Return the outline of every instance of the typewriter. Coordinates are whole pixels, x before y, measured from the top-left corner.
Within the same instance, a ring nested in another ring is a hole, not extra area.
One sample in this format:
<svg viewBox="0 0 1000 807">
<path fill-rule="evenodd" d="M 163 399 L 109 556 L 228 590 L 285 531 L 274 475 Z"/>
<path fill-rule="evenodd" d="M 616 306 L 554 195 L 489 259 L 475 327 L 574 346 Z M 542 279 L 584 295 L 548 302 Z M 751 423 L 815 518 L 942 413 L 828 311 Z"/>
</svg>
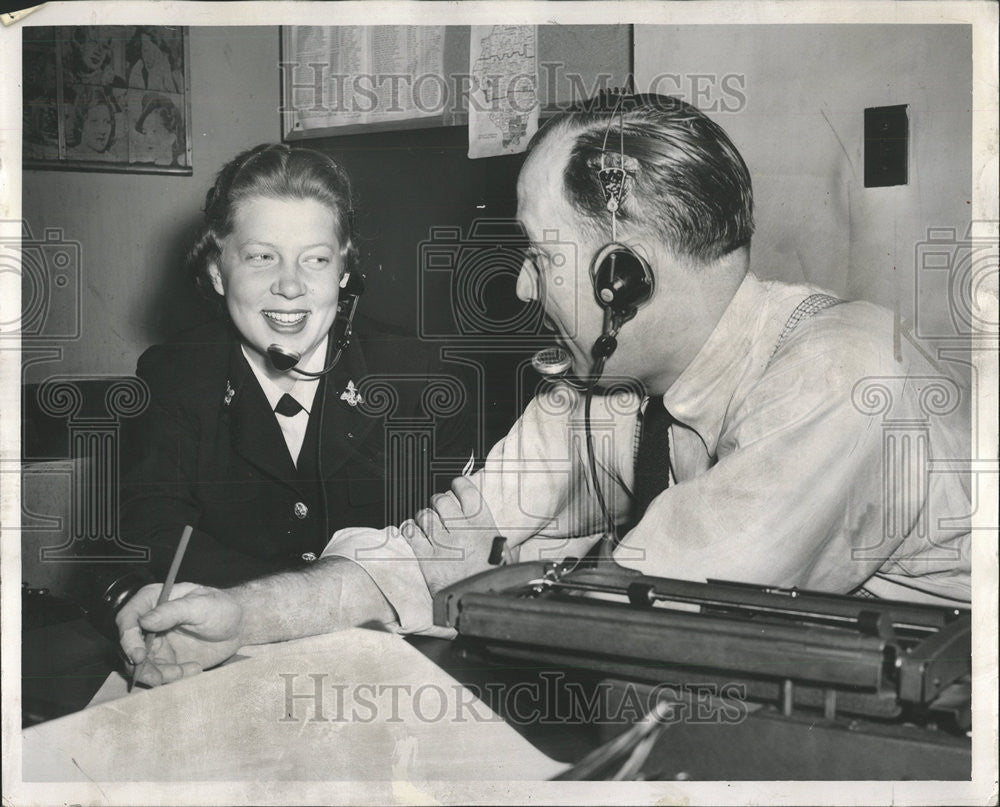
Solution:
<svg viewBox="0 0 1000 807">
<path fill-rule="evenodd" d="M 490 657 L 524 660 L 526 668 L 546 665 L 594 672 L 613 693 L 602 706 L 610 714 L 635 693 L 673 702 L 675 719 L 666 721 L 637 778 L 740 780 L 836 780 L 969 779 L 971 775 L 971 627 L 969 610 L 719 581 L 700 583 L 640 575 L 613 564 L 588 565 L 571 558 L 561 562 L 532 562 L 501 566 L 439 591 L 434 601 L 435 624 L 456 629 L 461 642 Z M 630 728 L 621 720 L 603 720 L 602 733 L 610 739 Z"/>
</svg>

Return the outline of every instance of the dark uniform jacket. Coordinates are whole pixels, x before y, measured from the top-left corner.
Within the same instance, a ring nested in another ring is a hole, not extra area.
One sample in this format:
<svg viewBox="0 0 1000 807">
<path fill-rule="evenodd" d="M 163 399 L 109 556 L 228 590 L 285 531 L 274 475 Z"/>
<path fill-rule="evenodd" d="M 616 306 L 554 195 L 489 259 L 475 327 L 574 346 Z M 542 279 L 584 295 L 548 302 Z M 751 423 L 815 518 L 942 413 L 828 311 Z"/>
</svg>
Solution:
<svg viewBox="0 0 1000 807">
<path fill-rule="evenodd" d="M 178 579 L 220 586 L 276 571 L 302 566 L 320 554 L 333 532 L 347 526 L 385 527 L 389 514 L 386 499 L 386 425 L 409 417 L 425 429 L 433 416 L 423 411 L 427 376 L 444 372 L 420 342 L 357 323 L 355 338 L 335 369 L 320 381 L 297 468 L 292 461 L 275 416 L 230 327 L 221 323 L 196 328 L 178 341 L 150 348 L 140 357 L 137 374 L 149 385 L 151 400 L 145 414 L 129 423 L 123 437 L 123 487 L 120 530 L 124 541 L 151 549 L 151 573 L 162 580 L 186 523 L 195 527 Z M 467 455 L 472 442 L 469 413 L 461 410 L 435 421 L 438 457 Z M 426 506 L 427 486 L 446 488 L 448 473 L 436 485 L 411 471 L 391 483 L 392 494 Z M 375 374 L 380 378 L 366 402 L 352 405 L 347 382 L 364 390 Z M 425 439 L 422 459 L 425 470 L 431 460 Z M 407 491 L 408 483 L 425 489 Z"/>
</svg>

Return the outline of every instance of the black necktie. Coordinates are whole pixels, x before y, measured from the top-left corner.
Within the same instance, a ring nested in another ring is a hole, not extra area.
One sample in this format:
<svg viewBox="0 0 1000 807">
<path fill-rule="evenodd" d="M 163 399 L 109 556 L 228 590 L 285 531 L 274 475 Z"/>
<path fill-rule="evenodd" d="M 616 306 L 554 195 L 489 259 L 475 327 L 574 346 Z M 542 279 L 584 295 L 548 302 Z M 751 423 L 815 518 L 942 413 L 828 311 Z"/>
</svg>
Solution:
<svg viewBox="0 0 1000 807">
<path fill-rule="evenodd" d="M 669 449 L 669 429 L 674 420 L 664 407 L 662 396 L 653 396 L 649 400 L 642 418 L 641 432 L 635 465 L 634 497 L 632 516 L 632 523 L 638 523 L 653 499 L 668 487 L 669 481 L 670 454 Z"/>
<path fill-rule="evenodd" d="M 287 417 L 291 417 L 296 415 L 304 409 L 300 403 L 291 395 L 286 393 L 281 398 L 275 408 L 276 413 Z"/>
</svg>

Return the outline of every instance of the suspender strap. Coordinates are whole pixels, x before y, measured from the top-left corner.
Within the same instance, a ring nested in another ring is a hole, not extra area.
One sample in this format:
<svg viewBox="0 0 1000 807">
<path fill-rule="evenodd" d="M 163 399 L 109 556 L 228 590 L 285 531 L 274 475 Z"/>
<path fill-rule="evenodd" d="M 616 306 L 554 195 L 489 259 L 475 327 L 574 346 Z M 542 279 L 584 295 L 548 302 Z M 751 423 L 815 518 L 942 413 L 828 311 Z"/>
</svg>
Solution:
<svg viewBox="0 0 1000 807">
<path fill-rule="evenodd" d="M 809 296 L 800 302 L 792 312 L 785 324 L 776 343 L 769 360 L 773 360 L 774 356 L 785 341 L 801 322 L 822 310 L 841 304 L 845 301 L 827 294 L 817 293 Z"/>
</svg>

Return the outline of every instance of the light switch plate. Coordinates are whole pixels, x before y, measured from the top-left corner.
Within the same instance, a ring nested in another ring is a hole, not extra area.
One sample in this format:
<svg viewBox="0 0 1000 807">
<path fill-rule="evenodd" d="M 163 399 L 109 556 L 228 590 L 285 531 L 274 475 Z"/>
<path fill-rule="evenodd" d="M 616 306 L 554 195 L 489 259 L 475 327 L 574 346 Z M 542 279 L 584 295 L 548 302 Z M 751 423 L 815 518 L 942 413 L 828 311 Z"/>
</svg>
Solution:
<svg viewBox="0 0 1000 807">
<path fill-rule="evenodd" d="M 864 187 L 882 187 L 908 184 L 908 144 L 909 134 L 907 105 L 888 106 L 864 109 Z"/>
</svg>

